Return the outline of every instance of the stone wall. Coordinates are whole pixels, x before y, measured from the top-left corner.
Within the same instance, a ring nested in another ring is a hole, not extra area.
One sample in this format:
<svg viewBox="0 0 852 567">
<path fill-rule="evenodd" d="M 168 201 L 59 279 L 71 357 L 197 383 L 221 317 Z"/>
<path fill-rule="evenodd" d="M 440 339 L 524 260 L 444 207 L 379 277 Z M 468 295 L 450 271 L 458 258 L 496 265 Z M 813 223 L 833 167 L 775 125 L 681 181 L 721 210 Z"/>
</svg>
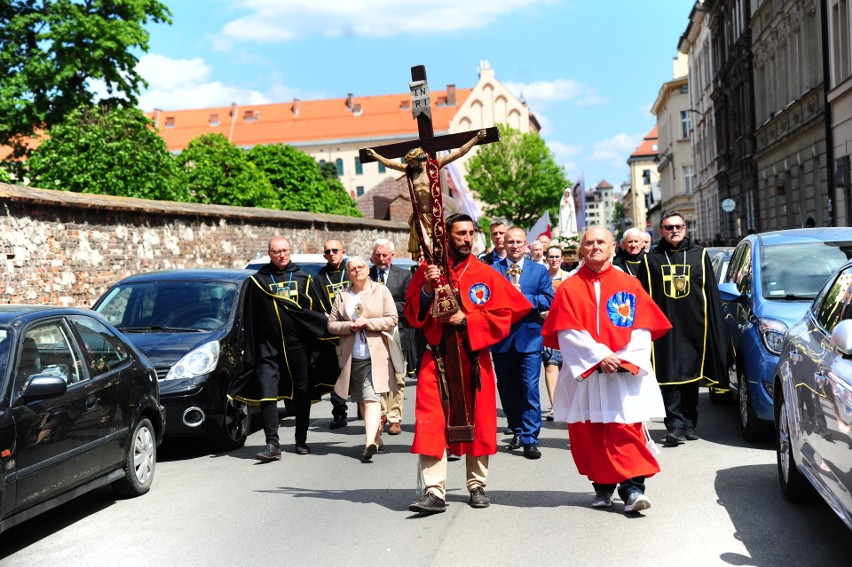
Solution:
<svg viewBox="0 0 852 567">
<path fill-rule="evenodd" d="M 369 257 L 373 240 L 381 237 L 391 239 L 403 256 L 408 238 L 408 227 L 405 223 L 301 212 L 168 202 L 37 189 L 0 183 L 0 236 L 2 240 L 2 279 L 0 283 L 0 303 L 53 304 L 88 307 L 112 284 L 131 274 L 162 269 L 206 267 L 215 268 L 241 268 L 254 257 L 265 252 L 268 239 L 276 235 L 288 236 L 294 253 L 321 253 L 324 240 L 335 238 L 343 241 L 349 254 Z"/>
</svg>

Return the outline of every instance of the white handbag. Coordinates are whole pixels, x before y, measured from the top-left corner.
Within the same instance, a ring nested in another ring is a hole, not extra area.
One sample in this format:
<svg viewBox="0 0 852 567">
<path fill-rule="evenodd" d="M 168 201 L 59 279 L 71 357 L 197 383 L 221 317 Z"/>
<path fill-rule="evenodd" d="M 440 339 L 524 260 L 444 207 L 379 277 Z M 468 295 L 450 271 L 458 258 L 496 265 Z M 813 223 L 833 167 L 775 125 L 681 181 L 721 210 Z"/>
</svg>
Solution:
<svg viewBox="0 0 852 567">
<path fill-rule="evenodd" d="M 382 335 L 388 348 L 393 368 L 397 378 L 406 375 L 406 364 L 404 355 L 401 347 L 398 327 L 394 327 L 393 332 L 382 331 Z"/>
</svg>

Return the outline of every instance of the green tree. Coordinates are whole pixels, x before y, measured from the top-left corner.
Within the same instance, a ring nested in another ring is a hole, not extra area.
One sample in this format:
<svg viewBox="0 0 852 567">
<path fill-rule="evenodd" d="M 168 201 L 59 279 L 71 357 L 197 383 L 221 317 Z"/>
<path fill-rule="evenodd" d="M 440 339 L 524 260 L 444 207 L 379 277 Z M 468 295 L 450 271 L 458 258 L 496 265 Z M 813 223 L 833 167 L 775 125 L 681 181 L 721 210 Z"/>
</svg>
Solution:
<svg viewBox="0 0 852 567">
<path fill-rule="evenodd" d="M 311 156 L 290 146 L 277 144 L 273 145 L 254 146 L 248 153 L 249 160 L 266 174 L 277 192 L 281 208 L 288 210 L 338 214 L 346 216 L 361 217 L 362 215 L 336 175 L 326 177 L 321 167 Z"/>
<path fill-rule="evenodd" d="M 168 152 L 165 142 L 156 132 L 152 121 L 136 108 L 121 108 L 109 109 L 102 105 L 98 107 L 82 107 L 71 112 L 64 121 L 50 128 L 44 141 L 31 155 L 27 162 L 30 185 L 86 193 L 94 193 L 175 201 L 188 201 L 189 196 L 172 155 Z"/>
<path fill-rule="evenodd" d="M 569 184 L 562 167 L 557 164 L 542 138 L 533 133 L 522 133 L 507 126 L 499 125 L 501 142 L 480 147 L 477 153 L 467 163 L 468 174 L 466 179 L 469 186 L 485 204 L 486 214 L 491 217 L 505 217 L 517 226 L 530 227 L 548 210 L 552 218 L 558 216 L 558 208 L 565 189 Z"/>
<path fill-rule="evenodd" d="M 177 157 L 177 162 L 186 177 L 187 187 L 191 194 L 191 200 L 198 203 L 271 208 L 276 210 L 281 208 L 275 191 L 267 175 L 260 169 L 248 160 L 247 153 L 237 147 L 221 134 L 206 134 L 192 139 L 185 150 Z"/>
<path fill-rule="evenodd" d="M 20 158 L 26 153 L 25 141 L 39 130 L 58 124 L 72 111 L 80 106 L 92 103 L 91 79 L 102 80 L 113 102 L 131 107 L 136 105 L 136 96 L 145 83 L 136 70 L 138 59 L 136 53 L 147 51 L 149 35 L 144 26 L 150 22 L 171 23 L 169 9 L 158 0 L 4 0 L 0 5 L 0 144 L 13 145 L 13 157 Z"/>
</svg>

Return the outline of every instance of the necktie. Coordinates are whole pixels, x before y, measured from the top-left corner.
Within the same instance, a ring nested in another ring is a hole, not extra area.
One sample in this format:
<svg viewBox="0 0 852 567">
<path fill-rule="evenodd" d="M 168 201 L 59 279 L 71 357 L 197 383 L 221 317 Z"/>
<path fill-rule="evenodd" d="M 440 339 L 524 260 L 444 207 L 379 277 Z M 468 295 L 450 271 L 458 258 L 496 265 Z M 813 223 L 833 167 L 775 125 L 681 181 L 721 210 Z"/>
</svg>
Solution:
<svg viewBox="0 0 852 567">
<path fill-rule="evenodd" d="M 380 271 L 379 273 L 380 283 L 385 284 L 386 282 L 386 272 L 384 271 Z"/>
</svg>

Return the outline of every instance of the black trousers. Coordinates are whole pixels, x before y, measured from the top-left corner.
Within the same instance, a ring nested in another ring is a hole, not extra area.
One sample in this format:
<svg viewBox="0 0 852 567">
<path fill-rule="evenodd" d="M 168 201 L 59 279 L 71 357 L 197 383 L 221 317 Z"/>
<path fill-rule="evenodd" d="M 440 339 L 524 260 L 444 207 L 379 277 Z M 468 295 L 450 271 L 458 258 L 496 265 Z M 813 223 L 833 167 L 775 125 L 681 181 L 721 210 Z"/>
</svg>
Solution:
<svg viewBox="0 0 852 567">
<path fill-rule="evenodd" d="M 308 372 L 308 357 L 300 345 L 287 345 L 287 361 L 293 385 L 293 405 L 296 420 L 295 439 L 296 444 L 304 444 L 306 441 L 310 418 L 311 402 L 310 398 Z M 280 446 L 278 432 L 280 420 L 276 401 L 261 402 L 261 415 L 267 444 Z M 264 368 L 264 372 L 270 370 L 272 365 L 270 361 L 269 368 Z M 269 393 L 265 392 L 264 397 L 274 397 Z M 278 372 L 278 365 L 274 368 Z"/>
<path fill-rule="evenodd" d="M 615 491 L 617 486 L 619 495 L 622 501 L 626 502 L 630 494 L 637 491 L 644 494 L 645 490 L 644 476 L 638 476 L 623 481 L 617 485 L 614 484 L 602 484 L 593 482 L 593 487 L 596 492 L 607 492 L 611 494 Z"/>
<path fill-rule="evenodd" d="M 699 381 L 697 380 L 689 383 L 676 385 L 661 385 L 660 387 L 666 411 L 666 416 L 664 422 L 669 432 L 675 429 L 693 428 L 697 426 L 698 415 Z"/>
</svg>

